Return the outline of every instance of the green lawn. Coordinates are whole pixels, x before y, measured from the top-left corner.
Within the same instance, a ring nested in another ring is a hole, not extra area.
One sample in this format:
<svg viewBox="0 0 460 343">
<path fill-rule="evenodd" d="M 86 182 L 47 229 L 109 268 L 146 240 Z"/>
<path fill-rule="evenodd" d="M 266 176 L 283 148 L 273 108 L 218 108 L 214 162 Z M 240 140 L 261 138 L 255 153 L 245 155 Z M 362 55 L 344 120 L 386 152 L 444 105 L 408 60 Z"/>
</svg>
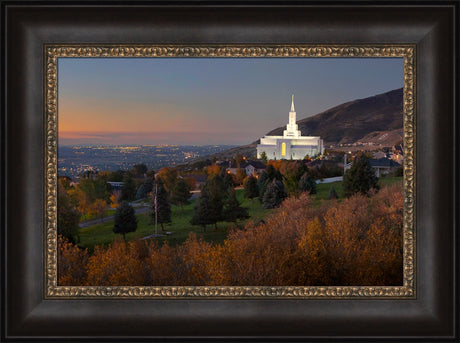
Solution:
<svg viewBox="0 0 460 343">
<path fill-rule="evenodd" d="M 190 220 L 193 215 L 193 210 L 196 200 L 192 200 L 190 204 L 182 208 L 172 205 L 172 223 L 164 225 L 165 230 L 173 234 L 156 239 L 162 241 L 167 240 L 170 245 L 175 245 L 183 243 L 188 237 L 190 232 L 194 232 L 205 240 L 211 242 L 222 243 L 227 236 L 228 229 L 235 227 L 235 223 L 218 222 L 218 230 L 214 230 L 214 226 L 208 225 L 205 233 L 202 227 L 190 225 Z M 111 221 L 80 229 L 80 246 L 92 250 L 95 245 L 106 245 L 112 242 L 119 235 L 113 234 L 113 221 Z M 247 207 L 252 221 L 257 221 L 265 217 L 270 210 L 263 209 L 258 199 L 251 200 L 243 198 L 243 190 L 236 190 L 238 200 L 241 202 L 243 207 Z M 126 240 L 131 240 L 148 236 L 155 233 L 154 225 L 150 223 L 150 218 L 148 213 L 137 214 L 138 222 L 138 226 L 137 231 L 126 235 Z M 160 225 L 158 225 L 158 232 L 162 234 Z"/>
<path fill-rule="evenodd" d="M 328 200 L 329 196 L 330 188 L 333 186 L 339 197 L 339 201 L 344 198 L 344 192 L 342 184 L 342 181 L 336 181 L 338 182 L 319 184 L 317 186 L 317 195 L 312 195 L 313 199 L 313 206 L 319 206 L 322 200 Z M 383 177 L 379 179 L 380 187 L 384 187 L 398 182 L 402 184 L 403 178 L 401 177 Z"/>
<path fill-rule="evenodd" d="M 317 194 L 313 195 L 312 196 L 313 200 L 313 204 L 314 206 L 318 206 L 320 205 L 322 200 L 328 200 L 329 196 L 330 188 L 333 187 L 337 193 L 337 194 L 340 200 L 344 197 L 344 193 L 342 185 L 342 181 L 339 181 L 331 183 L 317 184 Z"/>
<path fill-rule="evenodd" d="M 394 184 L 399 182 L 402 186 L 403 181 L 403 177 L 381 177 L 379 180 L 380 186 L 382 187 Z"/>
<path fill-rule="evenodd" d="M 80 217 L 80 222 L 83 222 L 92 220 L 97 219 L 96 215 L 94 214 L 85 214 Z M 116 211 L 115 209 L 106 209 L 105 212 L 104 217 L 107 216 L 113 215 Z"/>
<path fill-rule="evenodd" d="M 194 232 L 206 241 L 218 243 L 222 243 L 227 236 L 228 230 L 236 226 L 234 223 L 218 222 L 218 230 L 215 230 L 213 226 L 208 225 L 205 233 L 202 227 L 190 225 L 190 220 L 193 215 L 193 210 L 196 200 L 192 200 L 190 204 L 182 208 L 172 205 L 172 223 L 165 224 L 165 230 L 173 234 L 160 238 L 156 238 L 160 241 L 167 240 L 170 245 L 177 245 L 183 243 L 188 237 L 190 232 Z M 113 233 L 113 221 L 111 221 L 80 229 L 80 246 L 92 250 L 95 245 L 106 245 L 112 242 L 115 238 L 120 236 Z M 258 221 L 266 216 L 272 211 L 263 209 L 258 199 L 249 200 L 244 198 L 242 188 L 235 191 L 238 199 L 242 204 L 242 206 L 247 207 L 251 216 L 250 221 Z M 154 233 L 154 225 L 150 224 L 150 218 L 148 213 L 137 214 L 138 222 L 138 226 L 137 231 L 126 235 L 127 240 L 131 240 L 148 236 Z M 327 200 L 329 196 L 329 191 L 332 185 L 334 187 L 339 197 L 339 201 L 344 197 L 342 181 L 326 184 L 318 184 L 317 189 L 317 194 L 313 196 L 313 206 L 319 206 L 322 200 Z M 387 177 L 380 179 L 381 187 L 398 182 L 402 182 L 402 177 Z M 161 233 L 161 228 L 158 224 L 158 232 Z"/>
</svg>

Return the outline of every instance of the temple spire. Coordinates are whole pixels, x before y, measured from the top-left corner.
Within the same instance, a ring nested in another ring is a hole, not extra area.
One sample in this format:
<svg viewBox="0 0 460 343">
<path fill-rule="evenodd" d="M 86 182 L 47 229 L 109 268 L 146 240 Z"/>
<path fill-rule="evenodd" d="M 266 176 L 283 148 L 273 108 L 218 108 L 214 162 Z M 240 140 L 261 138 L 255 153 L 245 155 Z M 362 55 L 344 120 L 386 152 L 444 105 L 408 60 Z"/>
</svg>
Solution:
<svg viewBox="0 0 460 343">
<path fill-rule="evenodd" d="M 294 104 L 294 95 L 292 95 L 291 109 L 289 113 L 289 121 L 283 134 L 284 137 L 289 137 L 296 138 L 301 136 L 301 132 L 302 131 L 298 130 L 298 126 L 296 123 L 296 114 Z"/>
</svg>

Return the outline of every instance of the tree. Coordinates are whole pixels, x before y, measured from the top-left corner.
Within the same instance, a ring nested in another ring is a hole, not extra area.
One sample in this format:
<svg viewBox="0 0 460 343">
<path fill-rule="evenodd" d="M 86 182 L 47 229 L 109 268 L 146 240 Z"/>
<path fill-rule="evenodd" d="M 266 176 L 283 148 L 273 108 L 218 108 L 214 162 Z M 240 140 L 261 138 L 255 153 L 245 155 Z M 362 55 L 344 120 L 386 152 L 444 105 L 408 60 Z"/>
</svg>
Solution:
<svg viewBox="0 0 460 343">
<path fill-rule="evenodd" d="M 84 193 L 86 199 L 86 203 L 91 204 L 97 199 L 102 199 L 109 203 L 110 195 L 107 189 L 106 182 L 101 179 L 96 179 L 94 180 L 90 178 L 86 178 L 81 180 L 77 187 L 80 190 Z"/>
<path fill-rule="evenodd" d="M 259 176 L 258 180 L 257 181 L 258 188 L 259 198 L 262 203 L 263 200 L 263 196 L 270 181 L 270 180 L 266 171 L 263 171 Z"/>
<path fill-rule="evenodd" d="M 101 222 L 103 222 L 104 214 L 105 216 L 105 211 L 107 206 L 107 202 L 102 199 L 96 199 L 96 200 L 93 204 L 93 205 L 95 216 L 101 219 Z"/>
<path fill-rule="evenodd" d="M 217 229 L 217 222 L 222 220 L 223 199 L 226 193 L 227 189 L 223 179 L 220 175 L 217 175 L 207 181 L 204 187 L 209 195 L 210 200 L 211 204 L 211 209 L 210 218 L 214 224 L 216 231 Z"/>
<path fill-rule="evenodd" d="M 257 179 L 253 176 L 249 176 L 244 184 L 244 197 L 252 200 L 254 198 L 259 196 L 259 191 L 257 183 Z"/>
<path fill-rule="evenodd" d="M 280 181 L 282 180 L 282 175 L 279 170 L 276 169 L 273 165 L 274 164 L 269 164 L 266 169 L 265 172 L 266 172 L 268 177 L 270 180 L 271 181 L 274 179 L 276 179 Z M 273 160 L 272 162 L 274 162 Z"/>
<path fill-rule="evenodd" d="M 277 179 L 273 179 L 271 183 L 269 184 L 265 193 L 263 197 L 263 202 L 262 207 L 266 209 L 270 209 L 275 208 L 280 206 L 280 205 L 287 196 L 283 183 Z"/>
<path fill-rule="evenodd" d="M 155 170 L 151 169 L 152 170 L 148 170 L 146 173 L 147 177 L 151 179 L 155 178 Z"/>
<path fill-rule="evenodd" d="M 300 178 L 299 183 L 299 187 L 302 192 L 304 192 L 308 191 L 310 195 L 311 194 L 316 194 L 317 192 L 317 185 L 315 180 L 311 177 L 310 177 L 308 173 L 306 173 Z"/>
<path fill-rule="evenodd" d="M 91 203 L 88 199 L 88 198 L 84 191 L 78 186 L 74 187 L 68 191 L 68 195 L 70 196 L 70 201 L 72 205 L 76 207 L 79 212 L 80 216 L 86 215 L 88 211 L 89 211 Z"/>
<path fill-rule="evenodd" d="M 117 208 L 119 205 L 121 201 L 121 198 L 122 194 L 121 190 L 116 189 L 116 190 L 113 191 L 111 197 L 110 195 L 110 199 L 111 205 L 109 205 L 113 208 Z"/>
<path fill-rule="evenodd" d="M 121 170 L 117 170 L 119 171 L 112 172 L 108 177 L 108 181 L 115 182 L 122 182 L 124 177 L 125 172 Z"/>
<path fill-rule="evenodd" d="M 297 198 L 302 191 L 300 188 L 299 181 L 304 173 L 306 172 L 306 167 L 303 162 L 293 161 L 284 161 L 280 166 L 280 170 L 279 170 L 283 177 L 283 182 L 289 195 L 293 196 Z"/>
<path fill-rule="evenodd" d="M 136 195 L 136 186 L 134 181 L 130 173 L 128 171 L 125 175 L 123 179 L 122 196 L 122 200 L 125 201 L 131 201 L 135 199 Z"/>
<path fill-rule="evenodd" d="M 223 180 L 226 188 L 234 188 L 235 184 L 234 183 L 234 179 L 233 175 L 229 172 L 228 172 L 223 176 Z"/>
<path fill-rule="evenodd" d="M 135 176 L 140 177 L 144 177 L 144 174 L 146 174 L 148 170 L 147 166 L 144 164 L 137 164 L 133 166 L 132 171 Z"/>
<path fill-rule="evenodd" d="M 222 171 L 220 167 L 216 164 L 212 164 L 212 165 L 206 167 L 205 170 L 205 171 L 207 175 L 208 179 L 212 179 L 214 177 L 218 175 L 221 175 Z"/>
<path fill-rule="evenodd" d="M 58 179 L 59 184 L 60 182 L 61 187 L 65 189 L 66 191 L 71 189 L 73 187 L 69 184 L 71 184 L 72 180 L 69 176 L 59 176 Z"/>
<path fill-rule="evenodd" d="M 241 168 L 237 168 L 235 176 L 235 181 L 237 185 L 242 185 L 247 176 L 245 169 Z"/>
<path fill-rule="evenodd" d="M 86 281 L 88 257 L 86 249 L 82 249 L 59 234 L 57 242 L 57 282 L 58 286 L 84 286 Z"/>
<path fill-rule="evenodd" d="M 152 223 L 155 223 L 155 214 L 156 216 L 156 222 L 160 224 L 163 232 L 164 230 L 164 223 L 171 223 L 171 205 L 168 192 L 164 186 L 162 178 L 157 178 L 155 187 L 152 193 L 152 202 L 150 214 Z"/>
<path fill-rule="evenodd" d="M 201 225 L 206 233 L 206 225 L 214 223 L 212 217 L 211 219 L 213 209 L 209 195 L 205 187 L 203 189 L 200 196 L 197 200 L 194 209 L 194 214 L 190 222 L 193 225 Z"/>
<path fill-rule="evenodd" d="M 265 164 L 266 164 L 268 160 L 267 155 L 265 151 L 263 151 L 260 155 L 260 160 Z"/>
<path fill-rule="evenodd" d="M 165 168 L 161 168 L 159 172 L 157 177 L 161 178 L 161 181 L 164 187 L 167 191 L 167 192 L 171 193 L 177 181 L 178 176 L 177 171 L 178 170 L 168 167 L 163 167 Z"/>
<path fill-rule="evenodd" d="M 190 188 L 188 184 L 184 179 L 180 178 L 173 189 L 171 199 L 172 203 L 179 205 L 182 209 L 182 206 L 188 204 L 189 202 L 188 200 L 192 195 L 190 191 Z"/>
<path fill-rule="evenodd" d="M 184 177 L 183 179 L 186 181 L 190 189 L 191 190 L 195 190 L 197 187 L 197 183 L 195 179 L 196 178 L 190 177 Z"/>
<path fill-rule="evenodd" d="M 153 190 L 153 183 L 154 183 L 153 179 L 149 179 L 145 181 L 144 181 L 138 189 L 136 193 L 136 199 L 142 199 L 147 197 L 149 193 Z"/>
<path fill-rule="evenodd" d="M 97 179 L 93 180 L 95 191 L 95 195 L 96 199 L 103 199 L 108 204 L 110 201 L 110 196 L 112 188 L 113 187 L 109 184 L 103 179 L 95 178 Z"/>
<path fill-rule="evenodd" d="M 329 192 L 329 199 L 338 199 L 338 195 L 336 191 L 332 185 Z"/>
<path fill-rule="evenodd" d="M 61 182 L 60 179 L 58 183 L 57 202 L 57 230 L 58 234 L 68 239 L 72 244 L 79 240 L 78 232 L 79 228 L 80 213 L 77 208 L 73 205 L 70 197 Z"/>
<path fill-rule="evenodd" d="M 236 199 L 236 193 L 234 189 L 230 188 L 227 193 L 227 195 L 224 201 L 222 213 L 222 216 L 225 221 L 237 223 L 237 219 L 245 219 L 249 218 L 248 209 L 240 206 L 240 202 Z"/>
<path fill-rule="evenodd" d="M 345 173 L 343 180 L 343 185 L 345 196 L 349 197 L 354 194 L 359 193 L 364 194 L 368 194 L 371 189 L 379 190 L 378 180 L 370 164 L 369 157 L 363 154 L 359 154 L 354 160 L 352 165 L 350 169 Z"/>
<path fill-rule="evenodd" d="M 275 179 L 281 181 L 282 177 L 281 173 L 277 170 L 275 168 L 272 164 L 269 164 L 266 169 L 266 170 L 261 173 L 258 179 L 259 197 L 260 201 L 263 202 L 263 198 L 266 190 L 269 184 Z"/>
<path fill-rule="evenodd" d="M 127 202 L 123 201 L 119 206 L 116 211 L 114 217 L 114 225 L 113 232 L 117 234 L 122 234 L 125 241 L 126 241 L 125 235 L 127 233 L 136 231 L 137 227 L 137 219 L 135 215 L 135 211 L 133 207 Z"/>
</svg>

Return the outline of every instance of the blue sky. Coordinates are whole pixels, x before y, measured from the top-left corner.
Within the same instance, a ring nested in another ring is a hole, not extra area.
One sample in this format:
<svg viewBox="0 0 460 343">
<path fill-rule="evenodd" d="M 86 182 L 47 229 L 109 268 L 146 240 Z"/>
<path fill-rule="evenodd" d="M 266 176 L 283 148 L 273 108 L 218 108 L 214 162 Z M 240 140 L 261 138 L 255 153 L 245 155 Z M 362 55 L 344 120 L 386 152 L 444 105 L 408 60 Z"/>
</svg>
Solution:
<svg viewBox="0 0 460 343">
<path fill-rule="evenodd" d="M 272 129 L 287 124 L 291 95 L 294 94 L 298 121 L 345 102 L 386 92 L 403 86 L 403 58 L 60 58 L 58 64 L 58 116 L 60 144 L 244 144 L 255 141 Z"/>
</svg>

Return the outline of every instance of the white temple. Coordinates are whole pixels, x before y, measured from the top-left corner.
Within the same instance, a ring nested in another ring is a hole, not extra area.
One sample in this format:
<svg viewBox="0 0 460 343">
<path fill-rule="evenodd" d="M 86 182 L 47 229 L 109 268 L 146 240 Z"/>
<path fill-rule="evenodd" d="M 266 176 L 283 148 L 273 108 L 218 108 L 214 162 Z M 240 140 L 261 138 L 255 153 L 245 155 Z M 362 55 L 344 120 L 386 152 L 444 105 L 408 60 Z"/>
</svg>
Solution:
<svg viewBox="0 0 460 343">
<path fill-rule="evenodd" d="M 259 159 L 264 151 L 268 160 L 290 159 L 297 160 L 304 159 L 305 156 L 313 157 L 324 153 L 323 140 L 317 136 L 302 136 L 297 124 L 296 123 L 296 114 L 294 106 L 294 96 L 292 95 L 291 109 L 289 113 L 289 121 L 283 133 L 283 136 L 265 136 L 260 139 L 260 144 L 257 145 L 257 156 Z"/>
</svg>

